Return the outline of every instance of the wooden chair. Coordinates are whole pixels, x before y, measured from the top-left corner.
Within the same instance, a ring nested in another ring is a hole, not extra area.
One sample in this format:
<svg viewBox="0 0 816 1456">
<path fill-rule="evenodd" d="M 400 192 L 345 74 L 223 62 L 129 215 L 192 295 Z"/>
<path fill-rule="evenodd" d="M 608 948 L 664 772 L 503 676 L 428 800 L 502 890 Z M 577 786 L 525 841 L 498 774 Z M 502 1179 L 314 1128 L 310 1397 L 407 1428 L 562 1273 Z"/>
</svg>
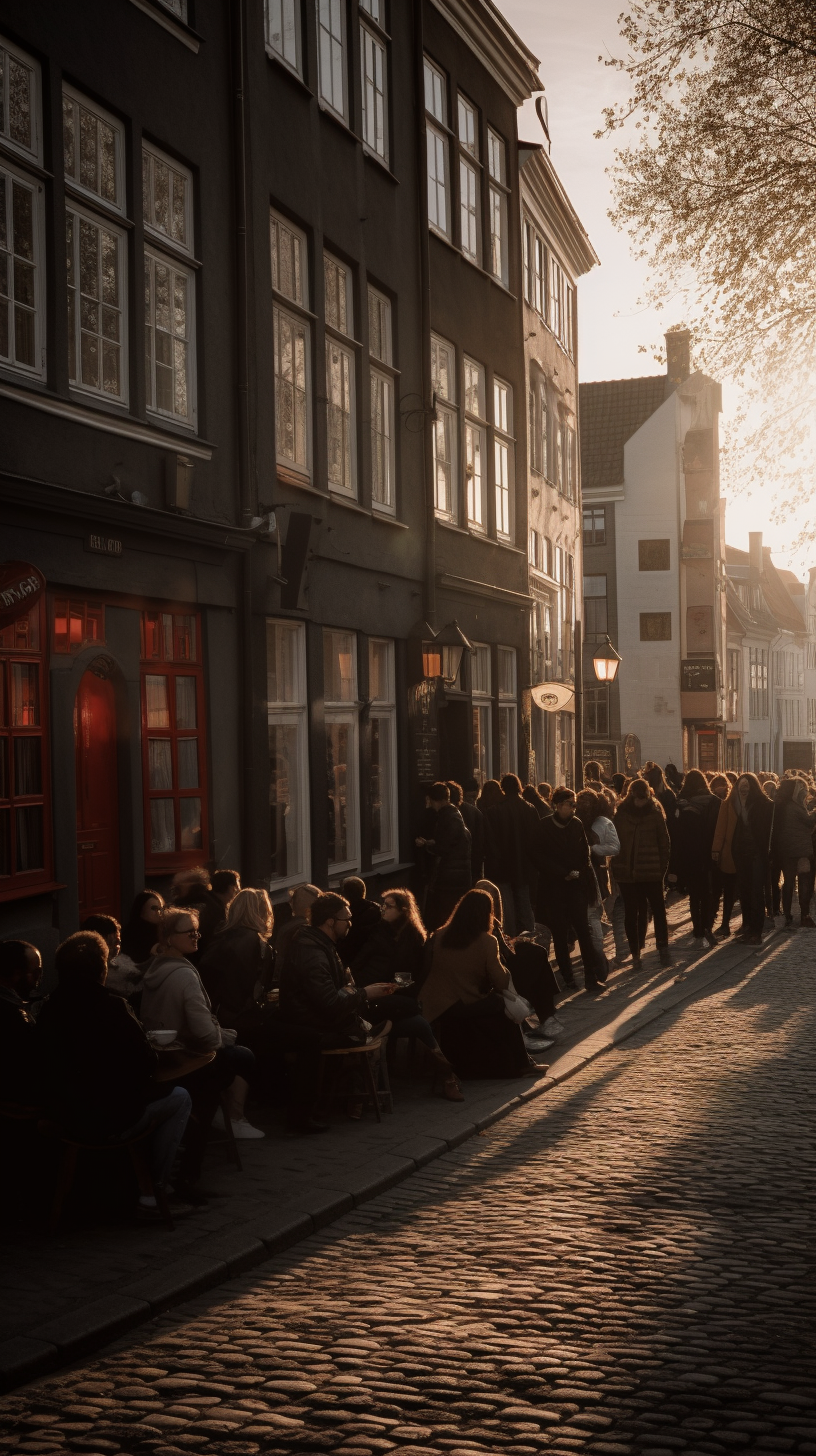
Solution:
<svg viewBox="0 0 816 1456">
<path fill-rule="evenodd" d="M 319 1106 L 332 1089 L 327 1069 L 332 1068 L 331 1081 L 335 1079 L 337 1067 L 344 1065 L 353 1078 L 358 1073 L 362 1073 L 364 1091 L 354 1090 L 343 1094 L 348 1101 L 362 1099 L 372 1104 L 378 1123 L 382 1121 L 381 1108 L 381 1099 L 388 1111 L 393 1112 L 393 1102 L 387 1068 L 387 1060 L 383 1053 L 383 1047 L 387 1040 L 387 1032 L 364 1045 L 324 1050 L 322 1054 L 317 1100 Z M 339 1058 L 346 1059 L 344 1063 L 327 1060 Z"/>
<path fill-rule="evenodd" d="M 39 1130 L 45 1135 L 56 1136 L 62 1144 L 63 1152 L 49 1220 L 49 1233 L 55 1234 L 59 1226 L 67 1198 L 73 1184 L 80 1152 L 111 1153 L 127 1152 L 136 1176 L 141 1195 L 155 1198 L 168 1229 L 174 1230 L 174 1223 L 165 1191 L 153 1185 L 146 1144 L 159 1124 L 153 1124 L 142 1133 L 130 1139 L 97 1141 L 90 1141 L 70 1136 L 56 1124 L 40 1121 Z"/>
</svg>

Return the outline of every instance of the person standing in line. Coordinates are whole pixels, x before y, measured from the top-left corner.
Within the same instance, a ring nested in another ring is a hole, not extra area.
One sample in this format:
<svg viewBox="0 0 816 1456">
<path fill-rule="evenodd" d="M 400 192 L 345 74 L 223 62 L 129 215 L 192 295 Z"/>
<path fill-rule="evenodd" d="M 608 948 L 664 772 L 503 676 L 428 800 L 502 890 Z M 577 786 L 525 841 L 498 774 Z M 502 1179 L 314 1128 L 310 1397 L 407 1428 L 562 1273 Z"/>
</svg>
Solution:
<svg viewBox="0 0 816 1456">
<path fill-rule="evenodd" d="M 504 796 L 499 781 L 491 778 L 482 785 L 477 802 L 477 806 L 483 817 L 485 828 L 484 876 L 495 882 L 499 880 L 504 858 L 503 832 L 504 834 L 503 815 Z"/>
<path fill-rule="evenodd" d="M 689 769 L 685 775 L 674 813 L 673 830 L 674 859 L 679 879 L 688 887 L 690 912 L 695 940 L 704 939 L 710 948 L 716 947 L 713 925 L 716 909 L 711 890 L 712 848 L 719 815 L 720 801 L 710 790 L 704 775 L 699 769 Z"/>
<path fill-rule="evenodd" d="M 624 901 L 626 934 L 632 957 L 632 971 L 640 971 L 648 924 L 648 908 L 652 911 L 656 943 L 661 965 L 672 965 L 664 895 L 664 882 L 669 866 L 671 844 L 664 811 L 644 777 L 631 781 L 625 797 L 616 812 L 613 820 L 620 844 L 620 853 L 612 860 L 612 872 L 620 888 Z"/>
<path fill-rule="evenodd" d="M 226 924 L 228 911 L 235 898 L 241 890 L 240 874 L 234 870 L 226 869 L 213 872 L 210 890 L 201 906 L 199 914 L 199 957 L 203 958 L 212 943 L 215 936 Z"/>
<path fill-rule="evenodd" d="M 483 875 L 486 843 L 486 827 L 483 815 L 477 805 L 479 787 L 476 779 L 472 778 L 466 782 L 463 788 L 450 781 L 451 801 L 458 809 L 471 836 L 471 875 L 474 884 Z M 459 798 L 455 797 L 454 790 L 459 790 Z"/>
<path fill-rule="evenodd" d="M 771 840 L 771 857 L 773 863 L 779 863 L 784 877 L 782 893 L 782 907 L 785 917 L 785 930 L 793 930 L 792 901 L 794 885 L 797 884 L 800 915 L 799 926 L 805 928 L 816 928 L 816 924 L 809 913 L 813 890 L 813 866 L 812 862 L 814 818 L 806 808 L 807 786 L 804 780 L 798 777 L 783 779 L 776 792 Z"/>
<path fill-rule="evenodd" d="M 717 774 L 712 778 L 710 788 L 719 802 L 718 816 L 713 839 L 711 856 L 713 865 L 712 888 L 715 918 L 719 901 L 722 896 L 722 914 L 720 927 L 714 932 L 716 939 L 728 939 L 731 934 L 730 923 L 736 896 L 736 872 L 731 849 L 734 831 L 736 827 L 736 813 L 729 800 L 732 785 L 730 779 L 724 774 Z"/>
<path fill-rule="evenodd" d="M 756 946 L 762 945 L 773 811 L 773 806 L 754 773 L 743 772 L 740 776 L 729 797 L 729 803 L 733 808 L 736 820 L 732 843 L 732 854 L 736 870 L 742 914 L 742 926 L 739 939 L 744 943 Z"/>
<path fill-rule="evenodd" d="M 591 861 L 598 888 L 598 895 L 588 904 L 588 919 L 591 936 L 599 960 L 609 969 L 604 946 L 604 930 L 602 920 L 604 904 L 610 897 L 611 883 L 608 865 L 610 856 L 617 854 L 620 847 L 617 833 L 612 822 L 608 817 L 608 805 L 604 795 L 586 787 L 578 793 L 576 801 L 576 815 L 582 822 L 590 848 Z"/>
<path fill-rule="evenodd" d="M 575 816 L 576 794 L 570 789 L 561 785 L 552 793 L 553 815 L 538 825 L 537 861 L 539 872 L 537 919 L 547 926 L 552 935 L 558 964 L 565 986 L 575 987 L 569 948 L 570 928 L 577 934 L 585 971 L 585 990 L 589 995 L 603 992 L 604 967 L 597 957 L 590 933 L 587 910 L 589 902 L 597 893 L 597 885 L 591 863 L 589 847 L 583 826 Z"/>
<path fill-rule="evenodd" d="M 523 799 L 521 782 L 516 774 L 508 773 L 502 777 L 500 785 L 505 799 L 500 809 L 502 827 L 503 863 L 497 883 L 502 897 L 507 933 L 511 939 L 523 930 L 534 934 L 535 922 L 532 901 L 537 875 L 536 869 L 537 833 L 540 821 L 535 809 Z"/>
<path fill-rule="evenodd" d="M 432 836 L 416 838 L 416 846 L 430 857 L 432 866 L 428 882 L 424 921 L 429 932 L 445 922 L 460 899 L 471 888 L 471 844 L 470 835 L 459 811 L 450 803 L 450 790 L 445 782 L 437 782 L 432 785 L 426 797 L 427 808 L 433 812 Z"/>
</svg>

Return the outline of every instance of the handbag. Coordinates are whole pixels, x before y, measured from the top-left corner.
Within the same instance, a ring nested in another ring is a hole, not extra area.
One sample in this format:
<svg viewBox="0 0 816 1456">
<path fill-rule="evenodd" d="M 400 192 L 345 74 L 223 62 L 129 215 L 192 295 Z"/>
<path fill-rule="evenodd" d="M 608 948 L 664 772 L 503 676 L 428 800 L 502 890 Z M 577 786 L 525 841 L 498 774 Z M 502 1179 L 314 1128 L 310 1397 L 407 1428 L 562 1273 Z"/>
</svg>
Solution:
<svg viewBox="0 0 816 1456">
<path fill-rule="evenodd" d="M 504 1001 L 505 1015 L 513 1022 L 520 1025 L 532 1014 L 534 1009 L 530 1002 L 516 991 L 511 977 L 507 986 L 500 993 Z"/>
</svg>

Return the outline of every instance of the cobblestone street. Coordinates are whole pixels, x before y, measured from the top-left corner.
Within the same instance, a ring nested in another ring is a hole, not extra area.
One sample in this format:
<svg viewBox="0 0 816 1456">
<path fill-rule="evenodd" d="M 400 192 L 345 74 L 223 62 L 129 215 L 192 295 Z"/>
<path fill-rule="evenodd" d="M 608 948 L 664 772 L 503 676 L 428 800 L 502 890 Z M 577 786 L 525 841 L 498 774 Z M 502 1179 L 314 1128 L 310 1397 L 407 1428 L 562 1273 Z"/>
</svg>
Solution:
<svg viewBox="0 0 816 1456">
<path fill-rule="evenodd" d="M 813 969 L 816 942 L 804 933 L 778 943 L 763 962 L 746 961 L 711 990 L 662 1017 L 564 1084 L 273 1261 L 155 1320 L 94 1359 L 5 1398 L 0 1407 L 0 1450 L 205 1456 L 337 1450 L 368 1453 L 596 1453 L 609 1456 L 771 1451 L 816 1454 L 814 1236 L 816 1182 Z"/>
</svg>

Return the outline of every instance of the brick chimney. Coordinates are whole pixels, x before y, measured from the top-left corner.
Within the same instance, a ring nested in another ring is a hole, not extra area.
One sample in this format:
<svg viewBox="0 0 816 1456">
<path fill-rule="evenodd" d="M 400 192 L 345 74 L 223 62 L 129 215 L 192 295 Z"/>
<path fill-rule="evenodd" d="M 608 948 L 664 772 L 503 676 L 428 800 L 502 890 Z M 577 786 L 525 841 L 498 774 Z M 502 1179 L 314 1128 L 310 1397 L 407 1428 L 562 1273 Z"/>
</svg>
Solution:
<svg viewBox="0 0 816 1456">
<path fill-rule="evenodd" d="M 756 581 L 763 575 L 763 532 L 749 532 L 749 566 L 751 578 Z"/>
<path fill-rule="evenodd" d="M 679 385 L 689 378 L 691 372 L 690 353 L 691 335 L 689 329 L 676 329 L 665 333 L 667 366 L 666 397 L 675 391 Z"/>
</svg>

